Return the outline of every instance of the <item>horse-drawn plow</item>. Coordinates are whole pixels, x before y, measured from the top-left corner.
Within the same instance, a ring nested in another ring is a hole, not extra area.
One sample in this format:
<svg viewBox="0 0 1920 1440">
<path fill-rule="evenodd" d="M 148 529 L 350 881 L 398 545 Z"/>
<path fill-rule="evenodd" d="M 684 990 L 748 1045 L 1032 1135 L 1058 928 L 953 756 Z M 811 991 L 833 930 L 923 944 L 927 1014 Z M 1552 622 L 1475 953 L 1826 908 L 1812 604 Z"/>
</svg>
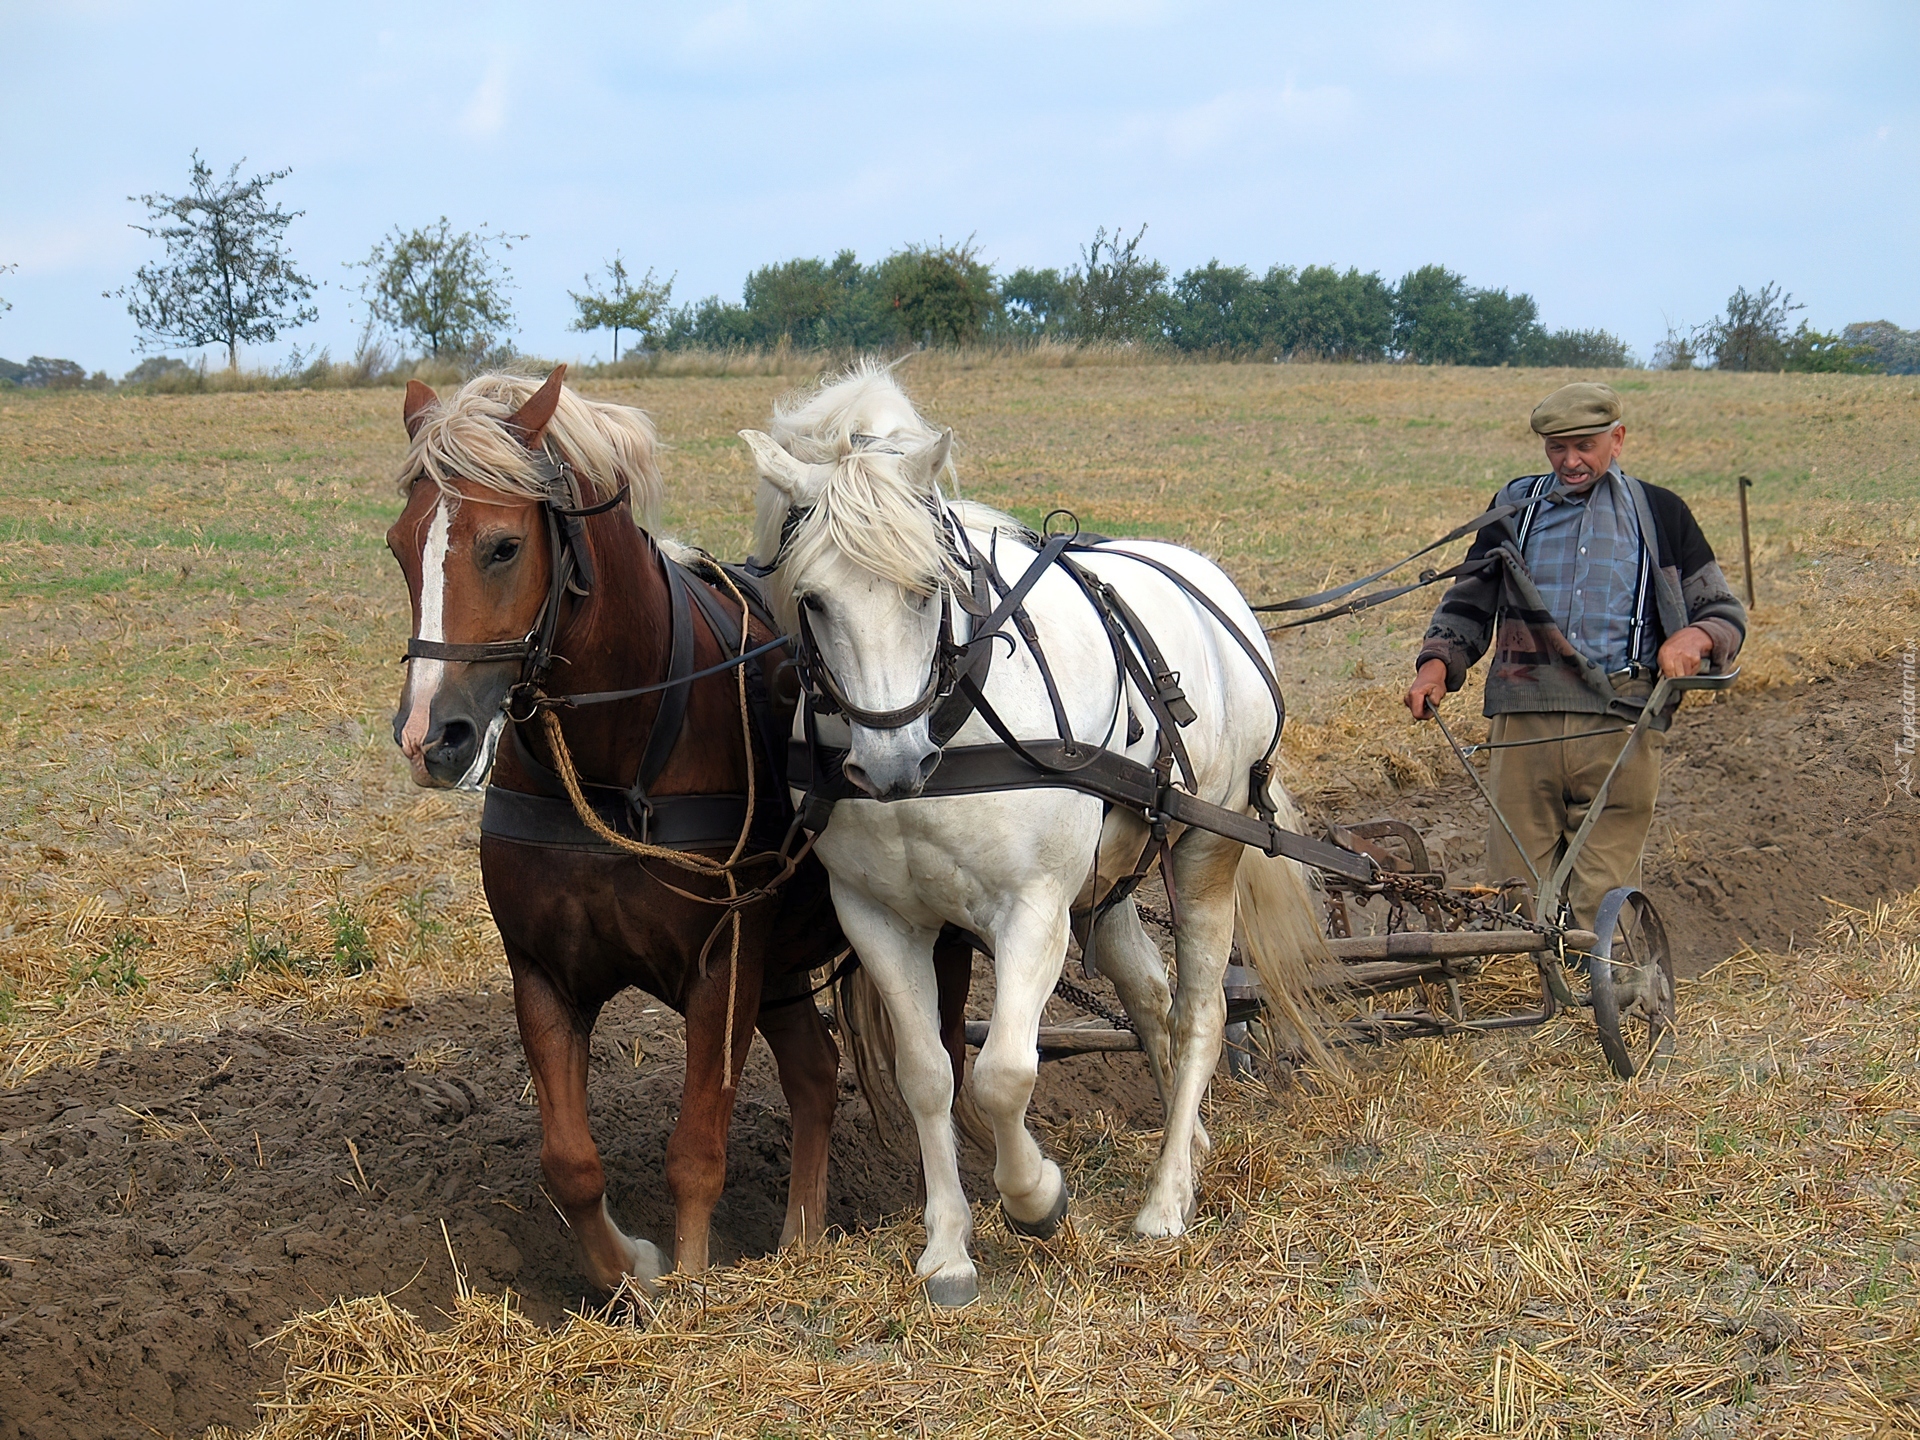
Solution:
<svg viewBox="0 0 1920 1440">
<path fill-rule="evenodd" d="M 1520 880 L 1501 888 L 1451 884 L 1416 828 L 1399 819 L 1326 825 L 1325 842 L 1372 865 L 1371 879 L 1347 869 L 1323 871 L 1327 963 L 1317 980 L 1323 997 L 1343 1012 L 1330 1040 L 1352 1046 L 1541 1026 L 1566 1011 L 1590 1011 L 1607 1063 L 1620 1078 L 1630 1078 L 1670 1046 L 1676 1021 L 1673 959 L 1664 924 L 1650 898 L 1639 888 L 1618 888 L 1605 895 L 1592 930 L 1571 925 L 1561 898 L 1591 824 L 1583 826 L 1540 888 Z M 1263 1033 L 1265 1004 L 1257 977 L 1236 952 L 1226 974 L 1229 1069 L 1241 1079 L 1257 1074 L 1262 1055 L 1285 1052 L 1284 1042 Z M 1038 1040 L 1042 1058 L 1137 1051 L 1141 1043 L 1123 1018 L 1068 981 L 1057 993 L 1105 1022 L 1042 1026 Z M 1469 1004 L 1469 987 L 1496 962 L 1518 955 L 1533 960 L 1536 983 L 1530 1004 L 1485 1013 Z M 1636 723 L 1633 738 L 1662 707 L 1689 690 L 1725 690 L 1738 674 L 1662 679 Z M 1142 903 L 1141 917 L 1163 933 L 1173 928 L 1169 914 Z M 984 1044 L 989 1026 L 978 1020 L 968 1024 L 969 1044 Z M 1453 746 L 1470 775 L 1472 750 Z M 1603 810 L 1611 773 L 1590 812 Z"/>
</svg>

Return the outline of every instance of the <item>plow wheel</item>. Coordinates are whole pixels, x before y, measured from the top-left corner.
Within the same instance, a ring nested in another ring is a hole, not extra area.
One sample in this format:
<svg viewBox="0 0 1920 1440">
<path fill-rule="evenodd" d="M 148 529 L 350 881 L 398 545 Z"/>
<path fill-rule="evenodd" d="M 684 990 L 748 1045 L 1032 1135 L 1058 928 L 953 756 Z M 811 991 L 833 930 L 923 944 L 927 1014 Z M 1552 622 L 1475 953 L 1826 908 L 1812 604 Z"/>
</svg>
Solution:
<svg viewBox="0 0 1920 1440">
<path fill-rule="evenodd" d="M 1588 960 L 1592 1007 L 1600 1042 L 1613 1071 L 1621 1078 L 1632 1078 L 1652 1058 L 1672 1050 L 1675 988 L 1671 956 L 1663 924 L 1648 897 L 1638 889 L 1621 888 L 1610 891 L 1602 901 L 1594 928 L 1599 938 Z M 1636 1044 L 1636 1037 L 1644 1032 L 1644 1044 Z"/>
</svg>

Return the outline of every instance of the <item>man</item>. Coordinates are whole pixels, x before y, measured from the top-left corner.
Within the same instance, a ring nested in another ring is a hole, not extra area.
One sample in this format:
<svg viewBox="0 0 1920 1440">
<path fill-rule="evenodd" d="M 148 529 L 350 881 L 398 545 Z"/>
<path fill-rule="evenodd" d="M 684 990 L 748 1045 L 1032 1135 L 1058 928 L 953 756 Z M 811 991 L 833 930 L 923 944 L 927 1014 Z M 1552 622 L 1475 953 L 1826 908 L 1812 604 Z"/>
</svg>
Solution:
<svg viewBox="0 0 1920 1440">
<path fill-rule="evenodd" d="M 1746 619 L 1692 513 L 1677 495 L 1624 474 L 1617 464 L 1626 436 L 1619 396 L 1607 385 L 1582 382 L 1561 387 L 1534 408 L 1531 428 L 1543 437 L 1550 473 L 1513 479 L 1496 494 L 1493 505 L 1515 505 L 1516 512 L 1478 532 L 1467 559 L 1489 561 L 1445 592 L 1423 643 L 1405 702 L 1416 720 L 1427 718 L 1491 646 L 1484 712 L 1492 723 L 1492 759 L 1489 789 L 1520 847 L 1495 818 L 1488 839 L 1488 880 L 1547 878 L 1559 863 L 1659 675 L 1691 676 L 1710 658 L 1717 670 L 1727 668 L 1745 639 Z M 1651 822 L 1670 710 L 1650 721 L 1613 783 L 1608 800 L 1570 875 L 1566 893 L 1577 926 L 1590 927 L 1607 890 L 1640 883 L 1642 853 Z"/>
</svg>

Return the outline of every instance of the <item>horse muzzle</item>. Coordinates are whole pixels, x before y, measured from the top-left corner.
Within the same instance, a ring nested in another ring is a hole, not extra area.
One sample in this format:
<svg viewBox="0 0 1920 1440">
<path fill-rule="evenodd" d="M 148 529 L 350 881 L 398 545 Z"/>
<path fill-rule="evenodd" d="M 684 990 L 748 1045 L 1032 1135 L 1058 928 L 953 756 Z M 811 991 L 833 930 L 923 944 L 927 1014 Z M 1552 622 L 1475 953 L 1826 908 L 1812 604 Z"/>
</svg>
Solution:
<svg viewBox="0 0 1920 1440">
<path fill-rule="evenodd" d="M 859 725 L 852 726 L 852 745 L 842 770 L 847 780 L 870 798 L 883 802 L 918 798 L 941 761 L 942 753 L 928 738 L 923 720 L 901 730 L 875 732 Z"/>
<path fill-rule="evenodd" d="M 485 780 L 506 718 L 503 706 L 518 668 L 502 664 L 448 665 L 442 675 L 413 674 L 393 722 L 394 741 L 408 760 L 415 784 L 425 788 L 477 789 Z M 438 662 L 414 662 L 422 671 L 438 667 Z"/>
</svg>

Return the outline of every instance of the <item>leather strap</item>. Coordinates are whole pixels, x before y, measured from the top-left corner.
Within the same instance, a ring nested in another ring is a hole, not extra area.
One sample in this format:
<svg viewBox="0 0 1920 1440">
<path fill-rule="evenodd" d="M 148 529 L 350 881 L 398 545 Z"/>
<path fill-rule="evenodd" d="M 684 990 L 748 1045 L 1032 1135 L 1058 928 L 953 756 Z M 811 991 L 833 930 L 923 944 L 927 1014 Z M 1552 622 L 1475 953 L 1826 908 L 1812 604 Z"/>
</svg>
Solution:
<svg viewBox="0 0 1920 1440">
<path fill-rule="evenodd" d="M 660 703 L 634 778 L 627 792 L 628 803 L 637 814 L 644 814 L 650 804 L 648 792 L 666 766 L 681 735 L 690 698 L 691 685 L 674 684 L 662 691 Z M 660 557 L 667 582 L 670 617 L 668 681 L 688 680 L 693 671 L 694 643 L 685 572 L 662 553 Z"/>
<path fill-rule="evenodd" d="M 1422 548 L 1371 574 L 1333 588 L 1312 594 L 1250 607 L 1256 614 L 1311 609 L 1340 599 L 1377 581 L 1426 554 L 1505 519 L 1527 507 L 1518 503 L 1492 507 Z"/>
<path fill-rule="evenodd" d="M 606 787 L 587 787 L 587 799 L 600 819 L 619 835 L 667 848 L 687 850 L 730 847 L 737 839 L 747 816 L 745 795 L 675 795 L 652 800 L 646 836 L 640 834 L 624 794 Z M 598 837 L 581 821 L 570 800 L 488 786 L 480 824 L 483 835 L 520 844 L 614 855 L 624 854 Z"/>
<path fill-rule="evenodd" d="M 922 793 L 927 798 L 1044 788 L 1068 788 L 1141 813 L 1154 813 L 1345 877 L 1372 883 L 1377 869 L 1372 859 L 1195 797 L 1163 782 L 1153 769 L 1111 751 L 1081 748 L 1070 756 L 1062 740 L 1028 740 L 1022 749 L 1047 768 L 1037 768 L 1019 752 L 1001 744 L 949 747 Z M 821 748 L 822 772 L 816 774 L 806 741 L 790 742 L 789 782 L 829 806 L 840 799 L 863 798 L 841 773 L 845 752 Z"/>
<path fill-rule="evenodd" d="M 404 659 L 426 659 L 457 663 L 492 663 L 523 662 L 531 650 L 530 640 L 460 643 L 432 641 L 413 637 L 408 640 Z"/>
</svg>

